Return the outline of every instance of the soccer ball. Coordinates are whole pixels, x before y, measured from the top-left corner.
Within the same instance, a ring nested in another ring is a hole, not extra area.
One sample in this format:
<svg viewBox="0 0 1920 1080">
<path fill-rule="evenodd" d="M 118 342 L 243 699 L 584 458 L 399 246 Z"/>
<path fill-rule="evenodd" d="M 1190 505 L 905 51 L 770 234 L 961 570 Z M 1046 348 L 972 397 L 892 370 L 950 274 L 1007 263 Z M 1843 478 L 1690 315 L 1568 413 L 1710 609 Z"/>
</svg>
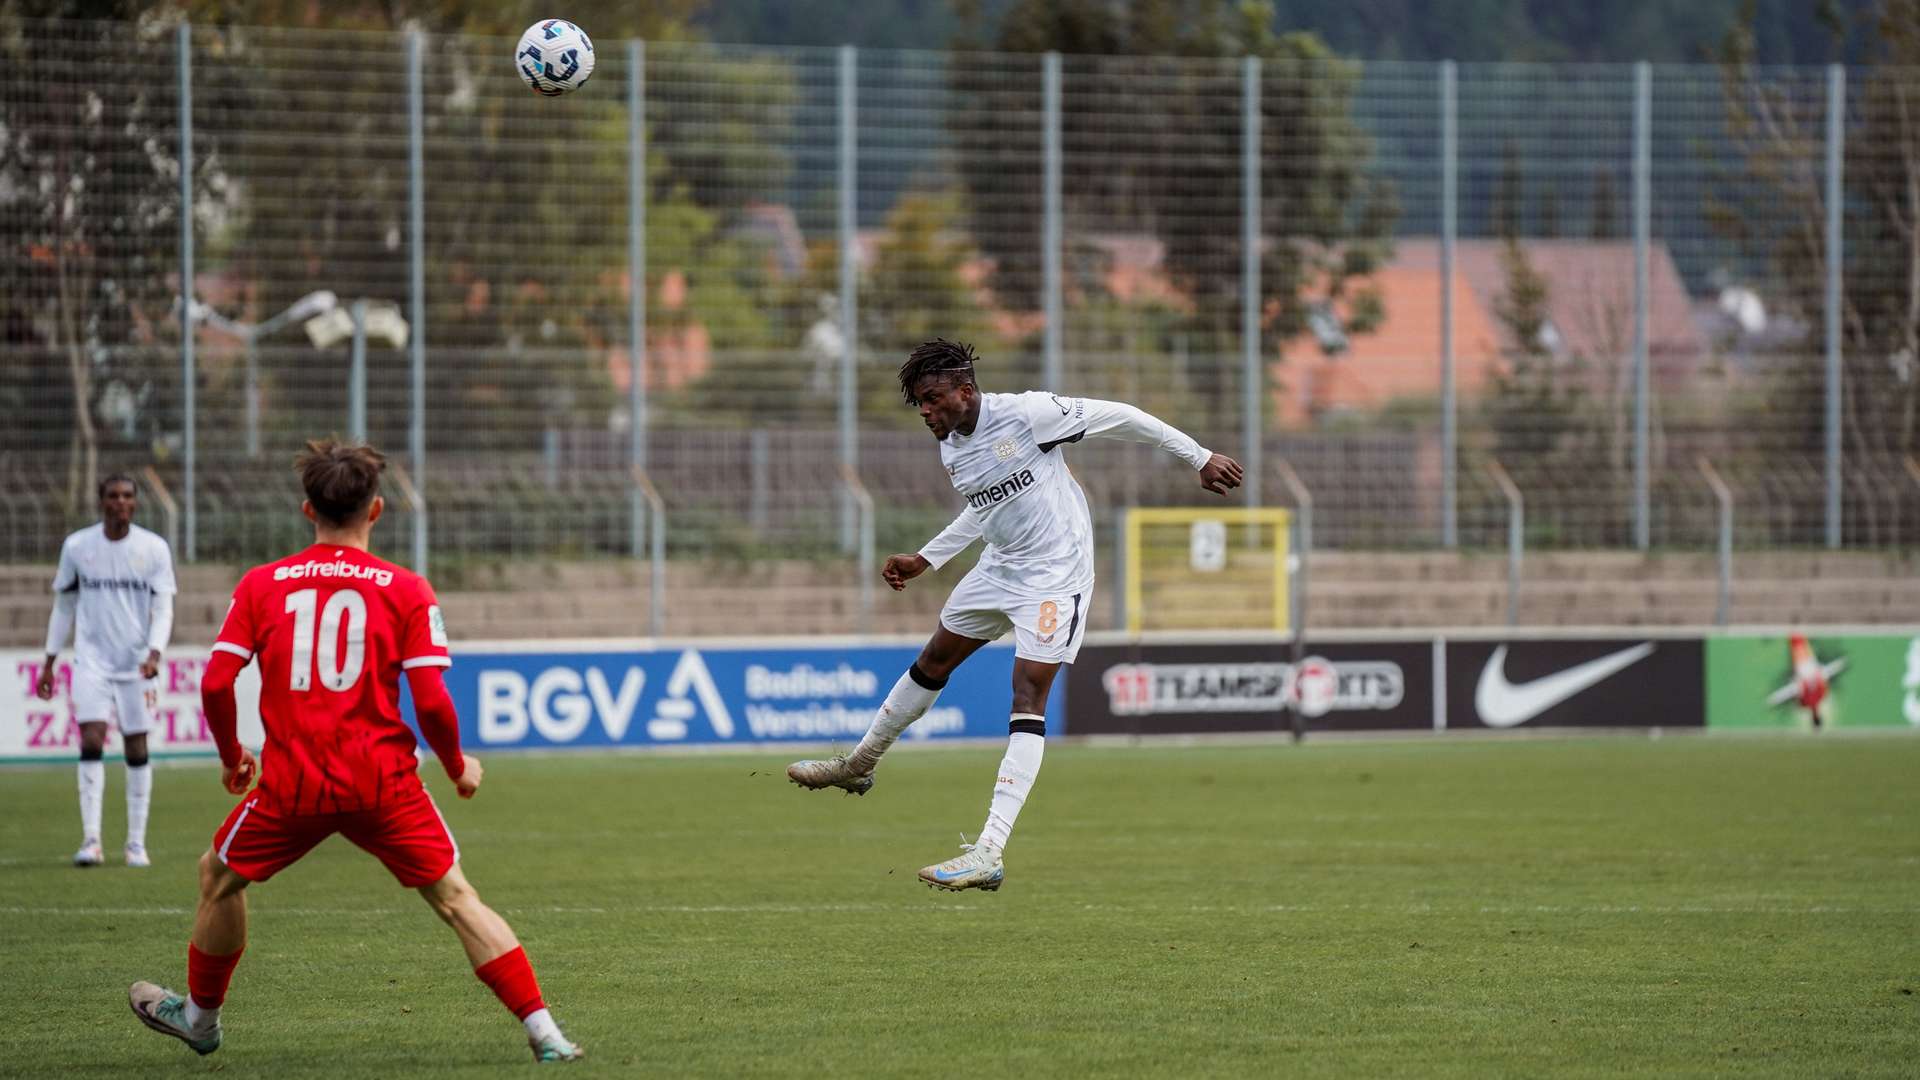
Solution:
<svg viewBox="0 0 1920 1080">
<path fill-rule="evenodd" d="M 545 96 L 558 96 L 583 86 L 594 70 L 595 57 L 592 43 L 587 34 L 574 24 L 564 20 L 552 19 L 539 22 L 528 28 L 519 40 L 515 54 L 515 65 L 522 79 L 534 91 Z"/>
</svg>

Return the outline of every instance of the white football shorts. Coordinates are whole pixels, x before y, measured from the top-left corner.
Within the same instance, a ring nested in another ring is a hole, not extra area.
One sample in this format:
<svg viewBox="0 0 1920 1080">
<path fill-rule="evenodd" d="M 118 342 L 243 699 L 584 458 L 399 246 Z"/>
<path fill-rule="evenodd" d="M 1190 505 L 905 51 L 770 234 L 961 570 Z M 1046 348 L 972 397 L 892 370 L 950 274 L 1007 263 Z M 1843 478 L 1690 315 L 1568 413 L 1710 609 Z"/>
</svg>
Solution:
<svg viewBox="0 0 1920 1080">
<path fill-rule="evenodd" d="M 158 679 L 112 680 L 76 667 L 72 676 L 72 696 L 77 720 L 81 722 L 102 722 L 118 718 L 118 731 L 125 735 L 145 734 L 151 729 L 159 687 Z"/>
<path fill-rule="evenodd" d="M 982 640 L 997 640 L 1010 629 L 1014 632 L 1016 657 L 1038 662 L 1070 664 L 1075 660 L 1085 635 L 1091 586 L 1086 592 L 1041 600 L 1015 594 L 997 582 L 981 575 L 977 568 L 965 576 L 946 601 L 940 615 L 940 623 L 954 634 Z"/>
</svg>

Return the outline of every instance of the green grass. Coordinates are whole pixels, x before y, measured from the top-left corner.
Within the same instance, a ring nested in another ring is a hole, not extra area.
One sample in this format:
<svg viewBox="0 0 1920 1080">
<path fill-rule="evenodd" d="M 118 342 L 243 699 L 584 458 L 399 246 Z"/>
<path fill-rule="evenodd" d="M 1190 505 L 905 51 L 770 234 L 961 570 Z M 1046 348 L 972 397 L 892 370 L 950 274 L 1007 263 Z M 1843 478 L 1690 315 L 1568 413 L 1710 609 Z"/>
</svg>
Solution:
<svg viewBox="0 0 1920 1080">
<path fill-rule="evenodd" d="M 1912 1075 L 1920 1058 L 1920 738 L 1780 738 L 1384 741 L 1143 749 L 1055 744 L 1010 852 L 1008 886 L 998 894 L 932 894 L 912 877 L 979 825 L 998 749 L 910 749 L 893 756 L 869 798 L 797 791 L 777 775 L 787 755 L 494 757 L 479 800 L 447 807 L 471 880 L 522 934 L 556 1014 L 594 1058 L 582 1074 L 682 1076 L 1469 1076 Z M 226 1011 L 227 1048 L 204 1060 L 140 1027 L 125 1010 L 124 986 L 138 977 L 182 985 L 196 857 L 228 804 L 205 763 L 158 775 L 152 871 L 73 870 L 73 775 L 67 767 L 0 771 L 0 952 L 14 1004 L 0 1030 L 0 1073 L 170 1077 L 211 1073 L 328 1077 L 506 1072 L 526 1066 L 519 1030 L 465 968 L 454 938 L 370 859 L 337 838 L 253 895 L 253 937 Z M 108 849 L 118 853 L 121 779 L 109 769 Z"/>
</svg>

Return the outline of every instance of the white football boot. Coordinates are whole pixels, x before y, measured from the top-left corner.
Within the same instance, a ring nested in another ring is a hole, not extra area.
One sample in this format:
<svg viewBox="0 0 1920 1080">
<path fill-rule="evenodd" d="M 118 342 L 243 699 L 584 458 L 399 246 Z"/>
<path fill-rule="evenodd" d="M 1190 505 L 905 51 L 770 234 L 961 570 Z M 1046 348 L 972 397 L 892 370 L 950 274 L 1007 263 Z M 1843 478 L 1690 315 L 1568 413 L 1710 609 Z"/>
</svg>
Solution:
<svg viewBox="0 0 1920 1080">
<path fill-rule="evenodd" d="M 147 868 L 151 866 L 151 859 L 143 845 L 128 843 L 124 849 L 125 865 L 130 868 Z"/>
<path fill-rule="evenodd" d="M 186 1000 L 170 990 L 142 980 L 129 987 L 129 1003 L 135 1015 L 150 1029 L 180 1040 L 197 1053 L 204 1056 L 218 1050 L 222 1043 L 222 1033 L 216 1016 L 205 1031 L 193 1029 L 186 1021 Z"/>
<path fill-rule="evenodd" d="M 963 854 L 948 861 L 923 868 L 918 872 L 918 877 L 929 886 L 950 891 L 958 891 L 977 888 L 986 891 L 997 891 L 1003 883 L 1004 867 L 1000 850 L 981 843 L 962 845 Z"/>
<path fill-rule="evenodd" d="M 571 1062 L 583 1060 L 585 1056 L 582 1048 L 576 1044 L 572 1043 L 556 1031 L 554 1034 L 535 1039 L 530 1037 L 529 1042 L 535 1061 L 542 1064 Z"/>
<path fill-rule="evenodd" d="M 102 846 L 98 838 L 87 838 L 73 856 L 73 865 L 82 868 L 103 865 L 104 857 Z"/>
<path fill-rule="evenodd" d="M 844 756 L 837 755 L 827 759 L 797 761 L 789 765 L 786 771 L 791 781 L 802 787 L 816 790 L 836 786 L 854 795 L 865 795 L 874 785 L 873 773 L 854 774 Z"/>
</svg>

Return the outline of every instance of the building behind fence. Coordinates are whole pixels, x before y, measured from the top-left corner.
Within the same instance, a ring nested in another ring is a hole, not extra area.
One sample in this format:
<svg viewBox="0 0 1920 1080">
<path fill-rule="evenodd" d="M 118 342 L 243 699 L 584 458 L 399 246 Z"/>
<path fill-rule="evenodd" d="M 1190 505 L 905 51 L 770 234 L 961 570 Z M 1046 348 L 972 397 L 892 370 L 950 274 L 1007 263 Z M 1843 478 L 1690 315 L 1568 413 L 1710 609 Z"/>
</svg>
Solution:
<svg viewBox="0 0 1920 1080">
<path fill-rule="evenodd" d="M 872 495 L 878 544 L 910 551 L 958 508 L 923 429 L 900 401 L 893 373 L 909 347 L 936 334 L 974 341 L 986 390 L 1046 389 L 1132 401 L 1259 467 L 1248 501 L 1282 506 L 1281 459 L 1316 493 L 1316 544 L 1346 549 L 1504 546 L 1503 468 L 1525 499 L 1529 547 L 1711 548 L 1720 523 L 1708 468 L 1733 492 L 1736 542 L 1747 547 L 1906 546 L 1920 530 L 1920 468 L 1913 464 L 1920 243 L 1909 188 L 1920 132 L 1897 103 L 1920 92 L 1920 72 L 1824 69 L 1172 60 L 601 42 L 594 81 L 558 101 L 528 96 L 509 68 L 509 40 L 293 30 L 0 22 L 9 58 L 60 50 L 75 70 L 51 83 L 22 61 L 0 76 L 0 403 L 0 561 L 49 560 L 62 532 L 93 517 L 88 477 L 131 468 L 172 516 L 186 558 L 257 560 L 301 540 L 289 457 L 307 435 L 364 431 L 404 468 L 394 491 L 397 555 L 555 556 L 645 554 L 657 492 L 669 556 L 846 558 L 857 542 L 860 488 Z M 1079 446 L 1073 464 L 1104 521 L 1122 506 L 1198 501 L 1191 476 L 1139 446 Z"/>
</svg>

